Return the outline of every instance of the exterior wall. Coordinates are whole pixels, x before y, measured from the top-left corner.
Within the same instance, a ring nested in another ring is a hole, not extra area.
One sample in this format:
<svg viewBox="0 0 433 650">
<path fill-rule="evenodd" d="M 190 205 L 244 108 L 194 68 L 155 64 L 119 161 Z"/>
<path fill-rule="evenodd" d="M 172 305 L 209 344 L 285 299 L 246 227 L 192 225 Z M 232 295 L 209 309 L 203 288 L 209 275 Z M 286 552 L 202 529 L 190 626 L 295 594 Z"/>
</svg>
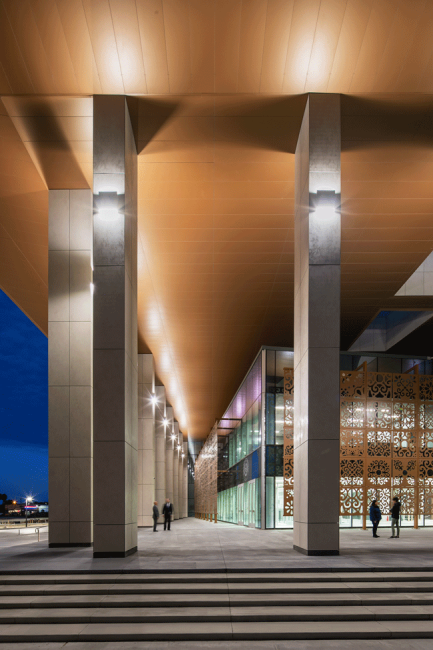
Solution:
<svg viewBox="0 0 433 650">
<path fill-rule="evenodd" d="M 138 485 L 138 526 L 153 526 L 152 509 L 155 498 L 155 476 L 156 472 L 155 445 L 155 405 L 152 399 L 155 392 L 155 372 L 153 354 L 139 354 L 138 359 Z"/>
<path fill-rule="evenodd" d="M 339 554 L 338 504 L 339 496 L 338 474 L 339 456 L 339 407 L 337 398 L 339 387 L 340 305 L 341 225 L 341 174 L 340 170 L 341 140 L 340 95 L 318 93 L 309 95 L 298 139 L 295 156 L 295 238 L 294 293 L 294 373 L 295 395 L 293 437 L 294 463 L 301 478 L 294 484 L 294 549 L 309 555 Z"/>
<path fill-rule="evenodd" d="M 379 498 L 384 515 L 382 525 L 386 524 L 388 504 L 393 495 L 398 495 L 402 503 L 402 526 L 433 526 L 433 480 L 428 473 L 433 472 L 433 363 L 423 358 L 416 366 L 414 360 L 383 355 L 368 359 L 373 370 L 364 375 L 364 367 L 357 369 L 360 355 L 342 353 L 340 357 L 342 367 L 340 389 L 341 412 L 340 429 L 340 458 L 342 475 L 339 502 L 341 527 L 369 527 L 368 514 L 369 501 L 374 497 Z M 264 442 L 267 453 L 263 456 L 263 472 L 266 498 L 262 513 L 263 528 L 293 528 L 293 478 L 293 442 L 288 449 L 284 428 L 290 428 L 293 418 L 293 350 L 268 349 L 263 352 L 266 369 L 264 380 L 266 408 L 261 410 L 266 422 Z M 218 519 L 238 524 L 237 510 L 240 496 L 236 487 L 218 493 Z M 221 445 L 218 464 L 219 474 L 224 469 L 226 460 L 226 447 Z M 379 464 L 384 470 L 379 482 L 377 478 Z M 241 474 L 238 483 L 245 490 Z M 242 466 L 242 461 L 232 467 L 235 474 L 237 465 Z M 418 366 L 425 374 L 417 373 Z"/>
<path fill-rule="evenodd" d="M 138 488 L 137 465 L 138 431 L 138 362 L 137 339 L 137 155 L 131 120 L 125 96 L 95 95 L 93 101 L 93 145 L 94 239 L 93 249 L 94 269 L 94 336 L 93 340 L 94 388 L 94 496 L 95 504 L 110 503 L 110 508 L 95 508 L 94 557 L 126 556 L 137 550 L 137 500 Z"/>
<path fill-rule="evenodd" d="M 165 501 L 166 495 L 166 426 L 164 423 L 166 416 L 166 401 L 165 388 L 162 386 L 155 386 L 155 393 L 157 400 L 155 407 L 155 463 L 156 467 L 155 480 L 155 498 L 158 503 L 160 512 Z"/>
<path fill-rule="evenodd" d="M 184 497 L 183 498 L 183 517 L 193 516 L 191 514 L 190 508 L 188 483 L 189 479 L 188 470 L 188 464 L 186 461 L 188 454 L 188 443 L 186 440 L 183 444 L 184 461 L 183 468 L 183 487 L 182 489 Z"/>
<path fill-rule="evenodd" d="M 178 448 L 179 444 L 179 425 L 176 421 L 174 424 L 174 434 L 176 437 L 173 443 L 173 495 L 172 499 L 173 505 L 173 519 L 175 520 L 179 519 L 179 464 L 180 456 Z"/>
<path fill-rule="evenodd" d="M 50 513 L 49 546 L 90 546 L 93 542 L 93 505 L 92 482 L 93 431 L 92 424 L 93 382 L 92 359 L 92 322 L 93 318 L 92 301 L 92 194 L 90 190 L 49 190 L 49 289 L 48 312 L 49 406 L 49 491 Z"/>
</svg>

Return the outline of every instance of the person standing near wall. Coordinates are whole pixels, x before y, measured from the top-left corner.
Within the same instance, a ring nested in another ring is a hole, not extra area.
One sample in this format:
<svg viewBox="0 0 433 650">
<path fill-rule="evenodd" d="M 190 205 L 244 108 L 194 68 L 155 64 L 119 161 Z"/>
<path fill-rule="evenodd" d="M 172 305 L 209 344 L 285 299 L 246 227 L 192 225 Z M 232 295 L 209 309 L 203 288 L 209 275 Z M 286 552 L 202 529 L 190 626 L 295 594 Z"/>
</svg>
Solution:
<svg viewBox="0 0 433 650">
<path fill-rule="evenodd" d="M 173 507 L 171 503 L 169 498 L 167 498 L 162 510 L 162 514 L 164 515 L 164 530 L 165 532 L 167 526 L 168 524 L 168 529 L 170 532 L 170 527 L 171 519 L 173 512 Z"/>
<path fill-rule="evenodd" d="M 159 516 L 159 510 L 157 506 L 157 501 L 155 501 L 153 507 L 153 517 L 154 525 L 153 532 L 158 532 L 157 529 L 157 524 Z"/>
<path fill-rule="evenodd" d="M 378 526 L 382 516 L 379 506 L 376 499 L 372 501 L 370 508 L 370 519 L 373 525 L 373 538 L 378 538 L 377 532 Z"/>
<path fill-rule="evenodd" d="M 400 515 L 401 503 L 399 502 L 398 497 L 395 496 L 393 499 L 393 504 L 390 510 L 391 515 L 392 519 L 392 524 L 391 526 L 392 530 L 392 534 L 390 538 L 399 538 L 399 531 L 400 525 L 399 527 Z M 395 536 L 395 529 L 396 528 L 397 533 Z"/>
</svg>

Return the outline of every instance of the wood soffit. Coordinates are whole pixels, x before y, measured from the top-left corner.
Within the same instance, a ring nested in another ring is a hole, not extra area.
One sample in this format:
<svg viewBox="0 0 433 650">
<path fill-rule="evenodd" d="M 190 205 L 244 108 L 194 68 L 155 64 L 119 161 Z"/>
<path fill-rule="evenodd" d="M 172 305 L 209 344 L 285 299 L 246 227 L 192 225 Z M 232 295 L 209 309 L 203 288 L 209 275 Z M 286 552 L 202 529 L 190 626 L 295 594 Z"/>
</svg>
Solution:
<svg viewBox="0 0 433 650">
<path fill-rule="evenodd" d="M 423 0 L 84 0 L 0 0 L 0 232 L 0 286 L 43 331 L 47 332 L 47 188 L 92 187 L 92 93 L 138 95 L 139 200 L 139 351 L 153 351 L 159 375 L 183 431 L 198 439 L 206 436 L 216 417 L 222 414 L 260 345 L 291 345 L 293 336 L 293 233 L 294 151 L 308 91 L 342 93 L 342 347 L 347 347 L 384 305 L 412 309 L 414 301 L 392 297 L 433 248 L 433 121 L 433 3 Z M 429 298 L 416 301 L 417 308 L 433 308 Z"/>
</svg>

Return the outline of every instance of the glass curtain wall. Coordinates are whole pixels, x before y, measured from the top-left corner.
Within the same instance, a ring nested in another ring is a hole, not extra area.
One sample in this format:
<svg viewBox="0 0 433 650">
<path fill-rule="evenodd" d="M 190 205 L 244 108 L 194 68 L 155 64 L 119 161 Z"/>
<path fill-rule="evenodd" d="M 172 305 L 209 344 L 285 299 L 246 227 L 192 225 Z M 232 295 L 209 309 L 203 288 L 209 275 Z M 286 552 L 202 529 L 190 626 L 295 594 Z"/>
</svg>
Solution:
<svg viewBox="0 0 433 650">
<path fill-rule="evenodd" d="M 263 523 L 267 529 L 293 528 L 293 517 L 284 517 L 283 443 L 284 439 L 284 368 L 293 368 L 293 351 L 274 348 L 263 348 L 223 417 L 231 424 L 225 434 L 224 451 L 220 455 L 226 459 L 221 464 L 223 479 L 219 479 L 218 496 L 218 519 L 235 524 L 261 527 L 261 485 L 263 480 L 264 510 Z M 391 355 L 367 357 L 367 369 L 372 372 L 405 373 L 418 364 L 420 374 L 433 375 L 433 361 L 398 358 Z M 341 353 L 341 370 L 356 370 L 362 358 L 357 354 Z M 347 515 L 340 518 L 340 527 L 362 527 L 363 523 L 361 515 Z M 418 518 L 418 526 L 433 526 L 433 515 L 425 515 Z M 415 522 L 412 515 L 402 515 L 402 526 L 413 526 Z M 262 385 L 261 365 L 263 359 L 265 371 Z M 388 514 L 383 512 L 383 523 L 387 524 Z M 433 415 L 429 418 L 433 423 Z"/>
<path fill-rule="evenodd" d="M 224 448 L 228 451 L 219 454 L 218 502 L 218 520 L 251 527 L 260 527 L 261 516 L 260 481 L 260 459 L 262 439 L 261 430 L 261 392 L 262 352 L 260 352 L 226 412 L 220 422 L 219 434 L 226 428 Z M 227 458 L 227 468 L 224 464 L 223 457 Z"/>
<path fill-rule="evenodd" d="M 284 416 L 284 368 L 293 368 L 294 355 L 293 351 L 273 349 L 266 349 L 266 455 L 266 461 L 265 465 L 266 471 L 265 493 L 266 513 L 266 528 L 293 528 L 293 517 L 284 516 L 284 489 L 283 466 Z"/>
</svg>

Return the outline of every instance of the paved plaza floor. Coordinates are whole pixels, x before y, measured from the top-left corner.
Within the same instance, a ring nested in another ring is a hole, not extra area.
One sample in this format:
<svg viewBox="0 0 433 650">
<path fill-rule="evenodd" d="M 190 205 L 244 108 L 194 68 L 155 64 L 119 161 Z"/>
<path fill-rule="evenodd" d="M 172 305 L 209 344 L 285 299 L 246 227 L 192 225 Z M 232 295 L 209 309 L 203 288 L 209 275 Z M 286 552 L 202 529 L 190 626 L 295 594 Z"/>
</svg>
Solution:
<svg viewBox="0 0 433 650">
<path fill-rule="evenodd" d="M 268 641 L 193 641 L 141 642 L 137 641 L 125 642 L 66 642 L 20 643 L 0 643 L 0 649 L 5 650 L 44 650 L 432 650 L 433 644 L 433 639 L 413 639 L 361 640 L 340 640 L 290 640 Z"/>
<path fill-rule="evenodd" d="M 215 524 L 191 518 L 173 522 L 171 532 L 165 531 L 160 524 L 158 534 L 147 528 L 138 529 L 138 552 L 130 557 L 114 559 L 93 559 L 91 548 L 48 548 L 46 532 L 42 533 L 39 543 L 36 535 L 19 536 L 0 531 L 0 572 L 57 571 L 73 572 L 77 571 L 126 572 L 134 571 L 249 570 L 328 570 L 382 568 L 408 568 L 433 567 L 433 528 L 423 528 L 416 530 L 403 528 L 399 539 L 389 539 L 390 528 L 379 528 L 380 539 L 372 539 L 371 529 L 365 531 L 357 529 L 341 530 L 340 541 L 340 555 L 336 557 L 306 557 L 293 550 L 293 534 L 291 530 L 262 530 L 221 523 Z"/>
</svg>

